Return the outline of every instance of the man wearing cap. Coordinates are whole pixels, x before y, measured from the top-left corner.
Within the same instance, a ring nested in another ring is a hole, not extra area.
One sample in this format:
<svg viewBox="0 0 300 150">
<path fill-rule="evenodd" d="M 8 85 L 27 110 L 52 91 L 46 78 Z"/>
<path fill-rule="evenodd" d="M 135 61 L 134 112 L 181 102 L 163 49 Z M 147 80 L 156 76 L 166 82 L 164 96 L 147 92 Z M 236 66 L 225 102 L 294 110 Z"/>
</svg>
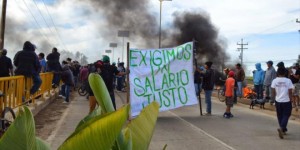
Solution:
<svg viewBox="0 0 300 150">
<path fill-rule="evenodd" d="M 272 82 L 276 77 L 277 76 L 275 68 L 273 66 L 273 61 L 269 60 L 270 61 L 266 62 L 267 66 L 267 69 L 265 73 L 264 83 L 265 93 L 265 98 L 266 102 L 269 102 L 270 99 L 270 104 L 273 104 L 274 102 L 274 96 L 271 91 L 271 84 Z"/>
<path fill-rule="evenodd" d="M 111 98 L 114 108 L 116 109 L 115 99 L 114 94 L 113 81 L 114 75 L 118 75 L 121 76 L 126 74 L 118 71 L 116 67 L 110 64 L 110 59 L 108 56 L 104 55 L 102 59 L 104 65 L 96 66 L 97 69 L 100 69 L 100 74 L 105 83 L 106 86 Z M 96 101 L 92 92 L 91 90 L 90 93 L 91 94 L 89 98 L 90 102 L 90 113 L 93 111 L 96 105 Z"/>
<path fill-rule="evenodd" d="M 13 68 L 11 59 L 6 56 L 7 55 L 7 51 L 6 49 L 2 49 L 4 50 L 0 51 L 0 65 L 1 69 L 0 70 L 0 77 L 8 77 L 13 75 Z"/>
<path fill-rule="evenodd" d="M 214 85 L 214 72 L 211 68 L 211 67 L 213 63 L 209 61 L 205 63 L 205 67 L 206 71 L 205 72 L 201 72 L 203 76 L 203 80 L 202 87 L 204 91 L 205 95 L 206 110 L 206 114 L 204 114 L 210 116 L 211 114 L 211 97 Z"/>
</svg>

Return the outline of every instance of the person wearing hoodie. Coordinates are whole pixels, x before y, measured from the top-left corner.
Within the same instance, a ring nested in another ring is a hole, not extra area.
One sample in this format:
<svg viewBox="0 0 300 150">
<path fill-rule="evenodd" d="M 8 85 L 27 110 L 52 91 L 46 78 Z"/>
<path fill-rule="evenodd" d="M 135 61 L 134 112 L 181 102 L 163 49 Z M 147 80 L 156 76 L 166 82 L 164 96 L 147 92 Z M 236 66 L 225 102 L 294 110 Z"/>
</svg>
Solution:
<svg viewBox="0 0 300 150">
<path fill-rule="evenodd" d="M 264 74 L 264 70 L 262 70 L 261 65 L 262 64 L 258 63 L 256 64 L 255 65 L 256 69 L 257 70 L 253 71 L 253 80 L 255 91 L 257 95 L 257 99 L 259 100 L 263 99 L 263 90 L 264 76 L 265 72 Z"/>
<path fill-rule="evenodd" d="M 61 87 L 60 96 L 61 97 L 65 99 L 63 103 L 69 103 L 69 99 L 70 89 L 73 85 L 74 87 L 74 78 L 72 72 L 69 67 L 68 63 L 65 61 L 63 61 L 62 64 L 62 71 L 60 72 L 61 76 L 61 77 L 63 84 Z"/>
<path fill-rule="evenodd" d="M 14 58 L 13 62 L 16 67 L 15 71 L 15 75 L 22 75 L 26 77 L 29 77 L 33 79 L 33 85 L 30 90 L 30 95 L 34 94 L 40 87 L 42 83 L 42 81 L 39 75 L 39 71 L 41 67 L 40 64 L 37 54 L 35 52 L 36 47 L 31 42 L 27 41 L 26 41 L 23 46 L 23 50 L 17 52 Z"/>
<path fill-rule="evenodd" d="M 57 48 L 54 47 L 52 50 L 52 53 L 48 54 L 46 58 L 47 60 L 47 65 L 48 71 L 53 72 L 54 72 L 54 76 L 52 82 L 52 87 L 55 88 L 59 85 L 60 77 L 58 73 L 56 72 L 59 72 L 61 70 L 61 66 L 59 62 L 60 56 L 60 52 L 59 54 Z"/>
<path fill-rule="evenodd" d="M 270 99 L 270 104 L 273 104 L 274 102 L 275 97 L 274 96 L 272 92 L 271 91 L 271 85 L 272 81 L 276 78 L 277 74 L 275 68 L 273 66 L 273 61 L 269 60 L 271 61 L 266 62 L 268 68 L 267 69 L 265 73 L 264 84 L 265 92 L 265 96 L 266 102 L 269 102 Z"/>
</svg>

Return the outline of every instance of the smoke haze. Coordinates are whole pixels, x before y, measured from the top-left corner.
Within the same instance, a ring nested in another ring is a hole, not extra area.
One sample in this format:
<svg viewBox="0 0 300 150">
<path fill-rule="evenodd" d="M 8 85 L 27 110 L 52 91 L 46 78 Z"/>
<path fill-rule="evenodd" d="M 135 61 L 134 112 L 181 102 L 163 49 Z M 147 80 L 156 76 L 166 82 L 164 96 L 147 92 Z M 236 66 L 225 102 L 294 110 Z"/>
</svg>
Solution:
<svg viewBox="0 0 300 150">
<path fill-rule="evenodd" d="M 204 12 L 178 12 L 173 14 L 175 18 L 173 24 L 168 31 L 162 31 L 162 39 L 168 39 L 166 40 L 162 40 L 162 46 L 173 46 L 194 40 L 193 39 L 197 40 L 196 47 L 199 63 L 204 63 L 204 61 L 213 61 L 215 65 L 219 65 L 224 64 L 225 61 L 229 59 L 225 51 L 227 45 L 225 40 L 219 38 L 218 31 L 211 22 L 208 14 Z M 142 45 L 142 47 L 153 48 L 158 47 L 158 33 L 159 25 L 156 20 L 154 15 L 148 10 L 149 0 L 116 0 L 112 1 L 102 0 L 89 0 L 90 4 L 97 10 L 102 10 L 107 21 L 107 28 L 111 31 L 116 31 L 120 29 L 129 30 L 136 43 L 136 38 Z M 114 38 L 117 35 L 113 35 Z"/>
</svg>

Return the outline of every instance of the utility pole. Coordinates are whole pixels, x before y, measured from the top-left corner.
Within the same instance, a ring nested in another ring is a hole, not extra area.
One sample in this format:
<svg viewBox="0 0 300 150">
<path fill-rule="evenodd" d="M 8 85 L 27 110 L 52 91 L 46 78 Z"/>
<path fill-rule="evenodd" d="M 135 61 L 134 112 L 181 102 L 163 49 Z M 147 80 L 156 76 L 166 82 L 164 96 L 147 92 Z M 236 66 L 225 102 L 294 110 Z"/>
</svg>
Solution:
<svg viewBox="0 0 300 150">
<path fill-rule="evenodd" d="M 300 23 L 300 20 L 296 19 L 296 23 Z M 300 30 L 298 30 L 299 32 L 300 34 Z"/>
<path fill-rule="evenodd" d="M 241 60 L 241 66 L 243 66 L 243 52 L 245 49 L 249 49 L 244 47 L 246 45 L 248 45 L 248 43 L 246 44 L 243 43 L 243 39 L 241 39 L 241 44 L 237 43 L 237 45 L 241 46 L 241 48 L 237 48 L 239 52 L 240 51 L 241 51 L 240 56 L 239 56 Z"/>
<path fill-rule="evenodd" d="M 4 40 L 5 26 L 6 16 L 6 12 L 7 0 L 1 0 L 3 1 L 2 6 L 1 22 L 1 30 L 0 49 L 2 50 L 4 47 Z"/>
<path fill-rule="evenodd" d="M 300 55 L 298 55 L 298 61 L 296 62 L 300 63 Z M 299 21 L 297 17 L 296 22 L 296 23 L 300 23 L 300 19 Z M 299 32 L 300 34 L 300 29 L 298 30 Z"/>
<path fill-rule="evenodd" d="M 160 2 L 160 17 L 159 30 L 159 48 L 161 48 L 161 27 L 162 13 L 162 2 L 165 1 L 173 1 L 171 0 L 159 0 Z"/>
</svg>

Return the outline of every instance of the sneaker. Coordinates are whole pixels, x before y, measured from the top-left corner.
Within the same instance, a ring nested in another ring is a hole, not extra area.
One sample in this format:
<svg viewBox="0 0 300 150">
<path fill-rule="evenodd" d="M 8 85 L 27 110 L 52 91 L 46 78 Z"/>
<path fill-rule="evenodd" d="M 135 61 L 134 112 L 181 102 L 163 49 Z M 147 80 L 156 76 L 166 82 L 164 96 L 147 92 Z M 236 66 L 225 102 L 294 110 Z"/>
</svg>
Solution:
<svg viewBox="0 0 300 150">
<path fill-rule="evenodd" d="M 278 131 L 278 135 L 280 138 L 281 139 L 285 138 L 283 137 L 284 131 L 283 133 L 282 129 L 278 128 L 277 131 Z"/>
<path fill-rule="evenodd" d="M 206 113 L 203 115 L 207 116 L 211 116 L 211 113 Z"/>
<path fill-rule="evenodd" d="M 66 97 L 62 95 L 59 95 L 59 97 L 65 99 Z"/>
<path fill-rule="evenodd" d="M 235 116 L 234 115 L 230 113 L 229 115 L 231 118 Z"/>
<path fill-rule="evenodd" d="M 225 114 L 222 116 L 227 119 L 231 118 L 230 117 L 229 115 Z"/>
<path fill-rule="evenodd" d="M 57 88 L 57 85 L 53 83 L 52 86 L 52 88 Z"/>
<path fill-rule="evenodd" d="M 64 101 L 63 104 L 68 104 L 70 102 Z"/>
</svg>

